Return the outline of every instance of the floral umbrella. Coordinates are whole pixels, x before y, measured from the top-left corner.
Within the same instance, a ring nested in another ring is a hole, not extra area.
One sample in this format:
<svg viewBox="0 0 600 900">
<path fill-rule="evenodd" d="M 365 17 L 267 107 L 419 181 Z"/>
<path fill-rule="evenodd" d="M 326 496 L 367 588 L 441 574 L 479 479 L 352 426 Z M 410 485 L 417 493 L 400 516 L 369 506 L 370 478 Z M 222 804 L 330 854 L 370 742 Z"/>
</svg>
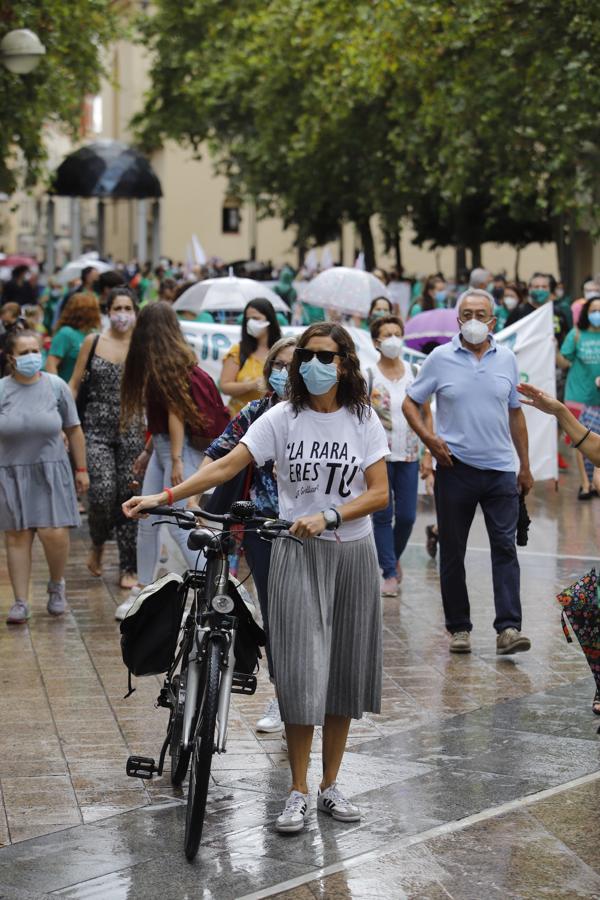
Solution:
<svg viewBox="0 0 600 900">
<path fill-rule="evenodd" d="M 564 633 L 568 642 L 573 642 L 568 630 L 566 619 L 568 619 L 585 655 L 595 680 L 597 692 L 600 692 L 600 605 L 597 592 L 597 576 L 594 567 L 590 572 L 581 577 L 578 581 L 558 594 L 557 598 L 562 607 L 561 619 Z"/>
</svg>

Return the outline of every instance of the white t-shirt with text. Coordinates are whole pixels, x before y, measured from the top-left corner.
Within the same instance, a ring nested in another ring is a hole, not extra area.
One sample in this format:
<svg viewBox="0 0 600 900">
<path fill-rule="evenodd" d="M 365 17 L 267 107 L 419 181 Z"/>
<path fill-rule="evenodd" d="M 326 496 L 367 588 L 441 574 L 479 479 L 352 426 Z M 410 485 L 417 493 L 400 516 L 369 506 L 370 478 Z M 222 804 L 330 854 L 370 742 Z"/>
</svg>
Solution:
<svg viewBox="0 0 600 900">
<path fill-rule="evenodd" d="M 294 520 L 302 516 L 313 515 L 332 507 L 338 507 L 361 495 L 366 489 L 365 470 L 389 454 L 388 443 L 384 429 L 377 415 L 369 409 L 365 411 L 362 421 L 345 407 L 331 413 L 319 413 L 307 408 L 296 414 L 289 402 L 281 402 L 265 413 L 252 424 L 242 439 L 258 466 L 262 466 L 271 459 L 276 462 L 279 500 L 279 513 L 282 519 Z M 338 530 L 339 540 L 348 541 L 361 539 L 369 535 L 372 529 L 370 517 L 366 516 L 341 525 Z M 335 533 L 326 530 L 320 537 L 334 541 Z"/>
</svg>

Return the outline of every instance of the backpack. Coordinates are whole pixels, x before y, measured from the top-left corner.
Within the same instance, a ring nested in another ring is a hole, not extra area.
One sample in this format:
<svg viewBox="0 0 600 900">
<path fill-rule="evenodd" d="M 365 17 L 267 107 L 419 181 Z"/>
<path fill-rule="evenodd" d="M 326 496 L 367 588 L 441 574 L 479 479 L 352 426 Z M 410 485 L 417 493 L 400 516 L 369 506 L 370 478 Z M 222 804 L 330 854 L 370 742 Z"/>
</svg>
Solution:
<svg viewBox="0 0 600 900">
<path fill-rule="evenodd" d="M 190 387 L 192 397 L 201 415 L 204 425 L 203 430 L 199 432 L 188 428 L 188 438 L 192 447 L 198 450 L 204 450 L 213 440 L 221 435 L 229 423 L 230 417 L 227 409 L 224 405 L 220 394 L 212 378 L 205 372 L 196 365 L 191 372 Z"/>
<path fill-rule="evenodd" d="M 59 376 L 52 373 L 43 372 L 42 374 L 43 378 L 49 379 L 56 402 L 57 408 L 62 396 L 61 384 L 62 380 Z M 5 384 L 11 376 L 5 376 L 4 378 L 0 378 L 0 405 L 2 402 Z"/>
</svg>

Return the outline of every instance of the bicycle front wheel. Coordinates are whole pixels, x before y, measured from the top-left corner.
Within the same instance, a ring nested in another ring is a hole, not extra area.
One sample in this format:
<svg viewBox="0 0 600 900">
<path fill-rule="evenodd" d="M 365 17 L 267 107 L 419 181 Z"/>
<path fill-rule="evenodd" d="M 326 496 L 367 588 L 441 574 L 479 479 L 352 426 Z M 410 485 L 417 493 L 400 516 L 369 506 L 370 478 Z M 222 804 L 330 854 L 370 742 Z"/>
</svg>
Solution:
<svg viewBox="0 0 600 900">
<path fill-rule="evenodd" d="M 206 663 L 206 675 L 202 700 L 195 735 L 188 793 L 185 835 L 185 854 L 188 860 L 193 860 L 198 850 L 202 834 L 214 744 L 214 735 L 216 724 L 219 696 L 221 648 L 219 642 L 212 640 L 209 646 Z"/>
<path fill-rule="evenodd" d="M 171 781 L 174 786 L 180 786 L 185 779 L 191 754 L 191 749 L 184 750 L 182 745 L 183 727 L 183 718 L 185 703 L 188 670 L 187 659 L 184 659 L 181 670 L 173 679 L 173 688 L 176 700 L 174 709 L 171 714 L 171 733 L 170 744 L 171 766 Z"/>
</svg>

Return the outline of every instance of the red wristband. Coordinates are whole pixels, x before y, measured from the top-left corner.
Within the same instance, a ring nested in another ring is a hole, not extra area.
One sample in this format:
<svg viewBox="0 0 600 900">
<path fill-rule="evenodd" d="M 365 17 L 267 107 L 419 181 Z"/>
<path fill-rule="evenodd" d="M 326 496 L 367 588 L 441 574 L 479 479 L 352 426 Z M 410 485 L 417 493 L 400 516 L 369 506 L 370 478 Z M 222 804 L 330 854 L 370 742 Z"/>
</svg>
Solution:
<svg viewBox="0 0 600 900">
<path fill-rule="evenodd" d="M 75 471 L 77 473 L 88 473 L 88 469 L 86 468 L 76 468 Z"/>
<path fill-rule="evenodd" d="M 167 495 L 167 500 L 169 505 L 173 505 L 174 500 L 173 497 L 173 493 L 172 489 L 168 488 L 164 488 L 164 491 Z"/>
</svg>

